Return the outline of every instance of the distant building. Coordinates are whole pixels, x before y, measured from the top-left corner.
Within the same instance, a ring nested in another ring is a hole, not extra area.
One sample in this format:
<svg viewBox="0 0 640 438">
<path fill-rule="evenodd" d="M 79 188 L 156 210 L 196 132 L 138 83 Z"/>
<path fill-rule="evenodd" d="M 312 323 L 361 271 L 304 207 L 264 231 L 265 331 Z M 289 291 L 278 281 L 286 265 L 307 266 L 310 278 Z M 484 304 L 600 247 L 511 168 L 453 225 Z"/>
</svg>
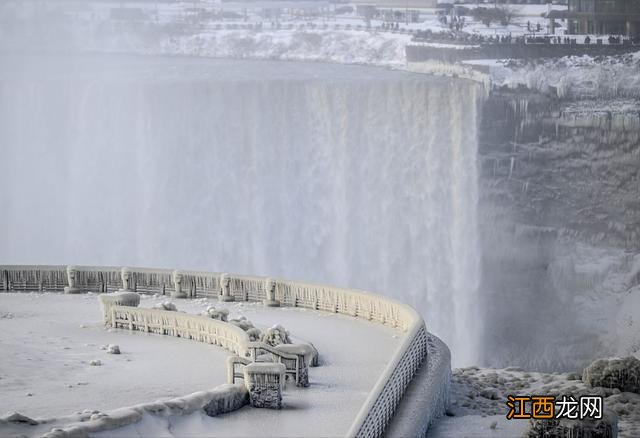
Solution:
<svg viewBox="0 0 640 438">
<path fill-rule="evenodd" d="M 568 11 L 553 11 L 549 18 L 558 19 L 567 19 L 568 27 L 568 33 L 573 34 L 622 35 L 633 37 L 640 37 L 640 0 L 568 0 Z"/>
</svg>

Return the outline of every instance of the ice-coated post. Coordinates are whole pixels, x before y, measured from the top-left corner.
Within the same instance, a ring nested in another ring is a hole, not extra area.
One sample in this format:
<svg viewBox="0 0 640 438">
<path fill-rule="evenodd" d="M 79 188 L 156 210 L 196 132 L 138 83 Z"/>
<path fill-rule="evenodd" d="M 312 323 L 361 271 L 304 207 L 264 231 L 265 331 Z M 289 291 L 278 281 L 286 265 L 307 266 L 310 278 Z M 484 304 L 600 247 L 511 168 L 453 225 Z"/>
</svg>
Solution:
<svg viewBox="0 0 640 438">
<path fill-rule="evenodd" d="M 123 267 L 121 270 L 122 289 L 119 290 L 127 292 L 132 291 L 130 286 L 131 280 L 131 273 L 128 267 Z"/>
<path fill-rule="evenodd" d="M 268 277 L 265 281 L 265 285 L 266 297 L 263 303 L 266 306 L 272 307 L 276 307 L 280 306 L 280 302 L 276 298 L 276 288 L 277 286 L 275 281 Z"/>
<path fill-rule="evenodd" d="M 286 370 L 285 365 L 281 363 L 263 362 L 255 362 L 249 364 L 244 367 L 244 378 L 245 386 L 249 393 L 250 405 L 257 408 L 282 409 L 282 389 L 284 385 L 285 375 Z"/>
<path fill-rule="evenodd" d="M 224 302 L 229 302 L 234 301 L 234 297 L 231 293 L 230 288 L 230 278 L 228 274 L 225 273 L 220 276 L 220 288 L 219 301 Z"/>
<path fill-rule="evenodd" d="M 176 269 L 173 273 L 174 291 L 172 294 L 173 299 L 174 298 L 185 298 L 187 297 L 186 293 L 183 292 L 182 287 L 182 282 L 183 276 L 181 272 L 177 270 Z"/>
<path fill-rule="evenodd" d="M 77 278 L 78 270 L 75 266 L 67 266 L 66 270 L 68 283 L 68 287 L 64 287 L 64 293 L 69 294 L 77 294 L 83 292 L 77 286 L 77 281 L 76 283 Z"/>
</svg>

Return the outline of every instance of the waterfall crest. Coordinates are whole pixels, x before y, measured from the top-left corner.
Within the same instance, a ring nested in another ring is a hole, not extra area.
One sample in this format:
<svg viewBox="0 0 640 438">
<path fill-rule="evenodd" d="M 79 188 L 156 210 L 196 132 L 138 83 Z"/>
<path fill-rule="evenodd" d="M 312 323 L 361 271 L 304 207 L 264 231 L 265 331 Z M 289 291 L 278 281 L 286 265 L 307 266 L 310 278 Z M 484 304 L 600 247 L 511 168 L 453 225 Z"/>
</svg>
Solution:
<svg viewBox="0 0 640 438">
<path fill-rule="evenodd" d="M 473 83 L 355 66 L 158 58 L 123 58 L 120 69 L 105 70 L 99 57 L 67 71 L 48 70 L 48 75 L 0 73 L 0 174 L 2 178 L 0 228 L 0 261 L 7 263 L 67 263 L 179 267 L 278 276 L 366 289 L 394 296 L 416 307 L 424 316 L 428 327 L 452 347 L 455 365 L 470 365 L 476 358 L 481 328 L 478 293 L 480 266 L 477 224 L 477 107 L 482 91 Z"/>
</svg>

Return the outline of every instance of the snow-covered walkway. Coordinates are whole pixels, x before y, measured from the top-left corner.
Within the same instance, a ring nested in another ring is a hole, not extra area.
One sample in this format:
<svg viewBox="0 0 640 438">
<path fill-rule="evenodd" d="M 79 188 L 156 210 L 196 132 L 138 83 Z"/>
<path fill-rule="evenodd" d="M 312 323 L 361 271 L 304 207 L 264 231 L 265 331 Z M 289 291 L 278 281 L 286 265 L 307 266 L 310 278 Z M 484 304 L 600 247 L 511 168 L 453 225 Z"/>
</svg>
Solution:
<svg viewBox="0 0 640 438">
<path fill-rule="evenodd" d="M 86 409 L 103 411 L 212 388 L 225 382 L 227 352 L 218 347 L 184 339 L 118 330 L 109 331 L 101 326 L 97 295 L 26 294 L 0 293 L 0 344 L 4 352 L 0 359 L 0 414 L 16 411 L 31 417 L 59 417 Z M 314 429 L 320 435 L 344 435 L 390 357 L 399 345 L 402 335 L 391 328 L 343 316 L 296 308 L 269 308 L 253 303 L 231 303 L 224 306 L 230 310 L 230 318 L 245 316 L 261 329 L 278 323 L 284 325 L 294 336 L 314 343 L 321 355 L 321 366 L 310 370 L 311 387 L 302 390 L 288 384 L 284 394 L 284 410 L 277 412 L 246 407 L 237 412 L 214 418 L 198 413 L 183 417 L 162 418 L 147 416 L 141 422 L 118 430 L 105 432 L 105 436 L 167 435 L 170 429 L 175 435 L 262 435 L 266 429 L 278 436 L 298 436 Z M 198 300 L 172 300 L 180 310 L 198 314 L 216 301 Z M 121 355 L 108 355 L 100 346 L 108 343 L 120 345 Z M 140 307 L 150 307 L 165 300 L 165 297 L 144 297 Z M 89 361 L 99 358 L 102 366 L 90 366 Z"/>
</svg>

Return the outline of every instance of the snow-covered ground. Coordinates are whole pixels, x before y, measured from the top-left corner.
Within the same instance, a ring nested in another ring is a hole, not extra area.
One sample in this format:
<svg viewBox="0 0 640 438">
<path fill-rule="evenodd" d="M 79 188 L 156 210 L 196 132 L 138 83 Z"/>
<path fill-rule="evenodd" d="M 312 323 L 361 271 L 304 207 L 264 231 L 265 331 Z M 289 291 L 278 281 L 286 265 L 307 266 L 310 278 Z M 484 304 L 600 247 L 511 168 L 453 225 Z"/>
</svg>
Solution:
<svg viewBox="0 0 640 438">
<path fill-rule="evenodd" d="M 189 342 L 178 338 L 155 336 L 118 330 L 110 331 L 102 327 L 100 310 L 96 295 L 73 296 L 49 293 L 37 294 L 1 293 L 0 298 L 0 341 L 3 353 L 0 359 L 0 405 L 3 411 L 16 411 L 31 417 L 55 416 L 66 415 L 86 408 L 107 410 L 164 397 L 173 397 L 216 386 L 224 381 L 226 374 L 224 363 L 227 353 L 220 349 L 196 342 Z M 109 354 L 100 347 L 106 344 L 117 344 L 122 354 Z M 102 366 L 89 365 L 92 360 L 101 360 Z M 185 363 L 189 363 L 189 372 L 184 374 Z M 135 390 L 131 390 L 131 381 L 137 382 Z"/>
<path fill-rule="evenodd" d="M 565 98 L 581 99 L 627 97 L 636 98 L 640 95 L 640 51 L 624 55 L 600 57 L 585 56 L 569 56 L 556 59 L 510 60 L 490 60 L 468 61 L 464 64 L 473 65 L 481 65 L 487 67 L 492 83 L 495 87 L 503 87 L 514 88 L 523 87 Z"/>
<path fill-rule="evenodd" d="M 580 380 L 580 375 L 575 373 L 551 374 L 527 372 L 519 368 L 493 369 L 485 369 L 471 367 L 453 370 L 451 405 L 447 416 L 440 420 L 429 432 L 429 437 L 442 438 L 467 438 L 484 437 L 507 438 L 521 436 L 527 425 L 527 420 L 507 420 L 506 415 L 509 409 L 506 405 L 507 396 L 554 395 L 552 396 L 572 395 L 576 397 L 583 395 L 598 395 L 604 397 L 604 408 L 614 411 L 618 415 L 619 438 L 632 438 L 640 436 L 640 394 L 621 392 L 617 389 L 599 388 L 590 388 Z"/>
<path fill-rule="evenodd" d="M 73 420 L 64 416 L 83 411 L 107 411 L 140 403 L 186 395 L 193 392 L 211 389 L 226 382 L 226 352 L 218 347 L 193 341 L 158 335 L 106 329 L 102 327 L 97 295 L 67 295 L 48 293 L 2 293 L 0 297 L 0 344 L 4 353 L 0 357 L 0 416 L 15 411 L 33 418 L 59 419 L 36 426 L 20 426 L 19 432 L 35 436 Z M 234 413 L 214 418 L 198 413 L 182 417 L 155 417 L 146 415 L 141 422 L 117 431 L 106 432 L 104 436 L 161 435 L 171 429 L 181 435 L 261 435 L 267 426 L 277 436 L 300 436 L 312 427 L 323 435 L 344 435 L 377 379 L 400 343 L 402 335 L 391 328 L 343 316 L 302 309 L 271 308 L 249 303 L 231 303 L 225 306 L 230 312 L 230 318 L 245 316 L 261 329 L 280 323 L 296 338 L 312 342 L 320 352 L 321 366 L 310 370 L 311 387 L 302 390 L 288 384 L 284 394 L 284 410 L 277 412 L 246 407 Z M 209 305 L 221 306 L 216 301 L 199 300 L 171 300 L 179 310 L 196 313 L 204 312 Z M 153 307 L 167 298 L 145 296 L 140 307 Z M 119 345 L 122 355 L 112 355 L 99 348 L 108 343 Z M 89 365 L 95 358 L 101 362 L 100 366 Z M 14 429 L 0 430 L 1 436 Z"/>
<path fill-rule="evenodd" d="M 410 35 L 349 30 L 340 31 L 326 30 L 287 30 L 256 32 L 248 32 L 244 30 L 223 30 L 216 32 L 208 32 L 172 37 L 163 41 L 157 51 L 162 54 L 181 54 L 225 58 L 275 59 L 282 60 L 319 61 L 353 64 L 365 64 L 394 67 L 402 67 L 405 63 L 405 46 L 410 40 Z"/>
<path fill-rule="evenodd" d="M 411 41 L 413 31 L 450 32 L 450 18 L 446 24 L 440 20 L 436 9 L 420 9 L 418 22 L 398 22 L 400 33 L 388 29 L 384 14 L 368 20 L 358 14 L 356 5 L 332 5 L 322 2 L 278 2 L 216 3 L 212 1 L 160 3 L 152 2 L 128 2 L 125 8 L 140 8 L 144 17 L 139 20 L 115 20 L 110 18 L 111 9 L 120 7 L 118 3 L 100 2 L 79 8 L 75 2 L 62 2 L 37 8 L 29 4 L 8 4 L 0 9 L 0 20 L 24 20 L 27 16 L 34 20 L 31 26 L 3 32 L 0 25 L 0 48 L 10 49 L 19 47 L 24 43 L 43 48 L 172 55 L 355 63 L 400 68 L 406 68 L 405 46 Z M 511 61 L 474 61 L 467 64 L 482 64 L 494 86 L 523 87 L 553 93 L 561 97 L 603 96 L 607 97 L 623 95 L 636 97 L 640 88 L 640 77 L 638 73 L 638 55 L 595 58 L 589 57 L 568 57 L 557 60 Z M 503 5 L 512 17 L 508 24 L 492 22 L 489 26 L 475 19 L 471 12 L 464 16 L 463 32 L 483 36 L 532 34 L 539 24 L 543 35 L 546 31 L 547 20 L 541 15 L 549 10 L 548 5 Z M 476 74 L 462 72 L 459 66 L 428 65 L 418 70 L 431 73 L 454 74 L 477 78 Z M 442 42 L 436 38 L 430 45 L 446 48 L 457 47 L 455 40 Z M 461 5 L 470 10 L 478 6 L 493 8 L 491 3 Z M 65 11 L 66 20 L 72 20 L 73 26 L 62 20 L 58 8 Z M 552 5 L 551 9 L 566 9 L 561 5 Z M 563 37 L 564 28 L 560 27 L 556 32 Z M 278 9 L 277 16 L 268 15 Z"/>
</svg>

